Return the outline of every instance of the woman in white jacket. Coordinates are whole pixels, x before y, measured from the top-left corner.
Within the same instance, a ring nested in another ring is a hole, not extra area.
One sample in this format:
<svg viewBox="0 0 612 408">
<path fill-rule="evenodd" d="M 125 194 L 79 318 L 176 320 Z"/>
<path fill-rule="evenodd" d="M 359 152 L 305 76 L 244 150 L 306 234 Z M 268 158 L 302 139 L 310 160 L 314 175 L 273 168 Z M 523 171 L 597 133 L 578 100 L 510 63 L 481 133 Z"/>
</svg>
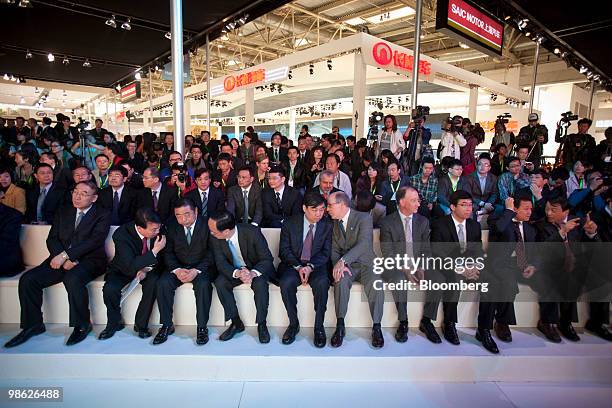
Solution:
<svg viewBox="0 0 612 408">
<path fill-rule="evenodd" d="M 401 154 L 405 147 L 405 143 L 401 131 L 398 130 L 397 121 L 394 115 L 388 115 L 384 117 L 384 128 L 378 132 L 378 143 L 377 158 L 383 150 L 387 149 L 391 151 L 395 157 L 399 160 Z"/>
<path fill-rule="evenodd" d="M 457 131 L 457 127 L 452 126 L 452 122 L 449 118 L 444 125 L 444 129 L 442 133 L 440 144 L 442 148 L 440 155 L 440 159 L 447 157 L 452 157 L 456 159 L 460 159 L 460 147 L 466 146 L 467 142 L 461 133 Z"/>
</svg>

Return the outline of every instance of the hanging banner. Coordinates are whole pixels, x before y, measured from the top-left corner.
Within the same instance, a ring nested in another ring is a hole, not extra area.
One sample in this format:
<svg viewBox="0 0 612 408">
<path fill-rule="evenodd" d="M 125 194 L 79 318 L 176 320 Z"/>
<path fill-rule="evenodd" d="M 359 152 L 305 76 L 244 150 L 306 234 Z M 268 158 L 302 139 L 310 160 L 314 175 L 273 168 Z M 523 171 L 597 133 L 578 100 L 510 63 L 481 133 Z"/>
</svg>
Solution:
<svg viewBox="0 0 612 408">
<path fill-rule="evenodd" d="M 436 30 L 467 44 L 469 46 L 493 57 L 502 55 L 504 31 L 504 23 L 492 14 L 473 3 L 467 0 L 438 0 L 437 4 L 436 21 Z"/>
<path fill-rule="evenodd" d="M 406 74 L 413 71 L 413 52 L 408 49 L 374 37 L 367 37 L 362 48 L 363 57 L 366 64 L 380 67 L 384 69 L 402 74 Z M 432 78 L 434 73 L 429 58 L 421 54 L 419 62 L 419 80 L 423 79 L 428 81 Z"/>
<path fill-rule="evenodd" d="M 137 99 L 141 97 L 141 86 L 140 81 L 135 81 L 130 84 L 125 86 L 121 88 L 120 93 L 120 99 L 122 103 L 126 103 Z"/>
</svg>

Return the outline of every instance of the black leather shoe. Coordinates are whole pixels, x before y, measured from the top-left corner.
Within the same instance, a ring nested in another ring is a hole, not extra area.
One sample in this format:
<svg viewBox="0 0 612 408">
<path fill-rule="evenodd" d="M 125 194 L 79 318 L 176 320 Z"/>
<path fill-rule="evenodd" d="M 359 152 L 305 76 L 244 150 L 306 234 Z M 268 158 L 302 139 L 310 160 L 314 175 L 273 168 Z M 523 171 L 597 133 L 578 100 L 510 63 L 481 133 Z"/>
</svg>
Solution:
<svg viewBox="0 0 612 408">
<path fill-rule="evenodd" d="M 124 323 L 120 323 L 118 324 L 107 324 L 107 325 L 103 331 L 99 334 L 98 339 L 101 340 L 105 340 L 110 338 L 113 337 L 116 332 L 121 330 L 125 328 L 125 324 Z"/>
<path fill-rule="evenodd" d="M 139 328 L 139 327 L 135 325 L 134 327 L 134 331 L 138 333 L 138 337 L 144 339 L 152 336 L 152 335 L 151 331 L 147 328 Z"/>
<path fill-rule="evenodd" d="M 6 348 L 10 348 L 15 347 L 24 343 L 34 336 L 44 333 L 46 331 L 45 324 L 26 329 L 23 330 L 10 340 L 3 346 Z"/>
<path fill-rule="evenodd" d="M 68 346 L 74 345 L 84 340 L 87 336 L 92 330 L 92 326 L 93 325 L 89 324 L 85 327 L 75 327 L 72 334 L 69 337 L 66 343 L 67 347 Z"/>
<path fill-rule="evenodd" d="M 407 342 L 408 338 L 408 322 L 406 321 L 400 321 L 400 323 L 395 334 L 395 338 L 397 342 L 402 343 L 403 343 Z"/>
<path fill-rule="evenodd" d="M 158 345 L 163 343 L 167 340 L 169 336 L 175 333 L 175 328 L 173 324 L 171 325 L 162 325 L 154 339 L 152 344 L 154 345 Z"/>
<path fill-rule="evenodd" d="M 270 342 L 270 336 L 266 323 L 260 323 L 262 324 L 258 324 L 258 334 L 259 342 L 263 344 L 266 344 Z"/>
<path fill-rule="evenodd" d="M 448 342 L 454 345 L 459 345 L 460 341 L 456 330 L 456 324 L 453 322 L 446 322 L 442 325 L 442 329 L 444 337 Z"/>
<path fill-rule="evenodd" d="M 512 342 L 512 337 L 510 329 L 508 325 L 500 323 L 495 322 L 494 327 L 495 332 L 498 339 L 502 341 L 507 343 Z"/>
<path fill-rule="evenodd" d="M 432 342 L 432 343 L 439 344 L 441 343 L 441 339 L 431 321 L 429 320 L 422 319 L 419 326 L 419 330 L 425 334 L 428 340 Z"/>
<path fill-rule="evenodd" d="M 561 324 L 557 327 L 559 327 L 559 332 L 567 339 L 573 342 L 577 342 L 580 341 L 580 338 L 576 332 L 571 324 L 571 323 L 567 324 Z"/>
<path fill-rule="evenodd" d="M 294 342 L 296 336 L 299 332 L 300 328 L 298 323 L 298 325 L 289 325 L 283 335 L 282 339 L 282 343 L 286 345 L 288 345 Z"/>
<path fill-rule="evenodd" d="M 556 328 L 553 324 L 547 324 L 540 321 L 538 321 L 537 328 L 541 333 L 543 333 L 546 338 L 552 342 L 557 343 L 561 343 L 561 339 L 559 334 Z"/>
<path fill-rule="evenodd" d="M 203 345 L 207 344 L 209 340 L 209 336 L 207 327 L 198 327 L 197 331 L 196 342 L 197 345 Z"/>
<path fill-rule="evenodd" d="M 384 345 L 384 337 L 381 328 L 377 326 L 372 328 L 372 346 L 375 348 L 382 348 Z"/>
<path fill-rule="evenodd" d="M 612 332 L 607 326 L 603 324 L 599 325 L 591 323 L 592 322 L 587 322 L 586 326 L 585 324 L 585 329 L 590 332 L 605 340 L 610 341 L 612 341 Z"/>
<path fill-rule="evenodd" d="M 483 347 L 488 351 L 494 354 L 498 354 L 499 350 L 495 342 L 492 337 L 489 329 L 477 329 L 476 336 L 475 336 L 478 341 L 482 343 Z"/>
<path fill-rule="evenodd" d="M 314 343 L 315 347 L 320 348 L 321 348 L 325 347 L 326 343 L 326 334 L 323 328 L 315 328 L 314 331 Z"/>
<path fill-rule="evenodd" d="M 338 326 L 334 332 L 332 336 L 331 341 L 330 343 L 332 347 L 336 348 L 341 346 L 343 342 L 343 338 L 345 337 L 345 327 L 343 326 Z"/>
<path fill-rule="evenodd" d="M 236 334 L 244 331 L 245 329 L 244 324 L 240 321 L 234 322 L 232 319 L 232 322 L 226 331 L 225 331 L 219 336 L 219 340 L 223 341 L 227 341 L 233 338 Z"/>
</svg>

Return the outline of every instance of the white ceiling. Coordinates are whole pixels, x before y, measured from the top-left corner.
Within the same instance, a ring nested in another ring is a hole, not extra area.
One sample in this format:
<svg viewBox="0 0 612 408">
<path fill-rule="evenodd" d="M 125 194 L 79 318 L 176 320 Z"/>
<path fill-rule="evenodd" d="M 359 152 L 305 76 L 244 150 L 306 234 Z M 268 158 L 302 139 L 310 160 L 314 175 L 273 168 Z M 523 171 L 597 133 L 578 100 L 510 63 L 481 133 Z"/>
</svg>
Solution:
<svg viewBox="0 0 612 408">
<path fill-rule="evenodd" d="M 21 105 L 25 105 L 31 109 L 33 105 L 38 101 L 42 92 L 47 90 L 48 94 L 47 102 L 43 105 L 47 108 L 62 110 L 66 108 L 76 108 L 86 103 L 102 93 L 105 93 L 109 91 L 100 88 L 84 87 L 78 87 L 62 84 L 47 82 L 29 81 L 25 84 L 18 84 L 14 82 L 4 80 L 0 77 L 0 104 Z M 20 103 L 23 96 L 25 103 Z"/>
</svg>

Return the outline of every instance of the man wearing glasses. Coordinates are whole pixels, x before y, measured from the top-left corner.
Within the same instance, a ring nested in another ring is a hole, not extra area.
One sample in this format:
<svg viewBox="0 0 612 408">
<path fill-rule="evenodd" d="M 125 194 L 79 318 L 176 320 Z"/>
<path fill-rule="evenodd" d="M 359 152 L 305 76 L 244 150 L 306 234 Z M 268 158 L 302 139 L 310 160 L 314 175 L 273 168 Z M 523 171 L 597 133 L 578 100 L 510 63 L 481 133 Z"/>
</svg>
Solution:
<svg viewBox="0 0 612 408">
<path fill-rule="evenodd" d="M 65 345 L 74 345 L 84 340 L 92 329 L 90 321 L 89 300 L 87 284 L 104 273 L 107 260 L 104 246 L 110 225 L 110 213 L 94 204 L 98 198 L 96 185 L 90 181 L 78 183 L 72 193 L 72 206 L 66 206 L 57 213 L 47 239 L 47 246 L 50 256 L 39 266 L 23 274 L 19 282 L 19 294 L 21 309 L 21 332 L 7 343 L 5 347 L 15 347 L 25 342 L 34 336 L 46 332 L 41 310 L 43 299 L 43 289 L 61 282 L 63 283 L 68 293 L 70 324 L 74 329 Z"/>
</svg>

